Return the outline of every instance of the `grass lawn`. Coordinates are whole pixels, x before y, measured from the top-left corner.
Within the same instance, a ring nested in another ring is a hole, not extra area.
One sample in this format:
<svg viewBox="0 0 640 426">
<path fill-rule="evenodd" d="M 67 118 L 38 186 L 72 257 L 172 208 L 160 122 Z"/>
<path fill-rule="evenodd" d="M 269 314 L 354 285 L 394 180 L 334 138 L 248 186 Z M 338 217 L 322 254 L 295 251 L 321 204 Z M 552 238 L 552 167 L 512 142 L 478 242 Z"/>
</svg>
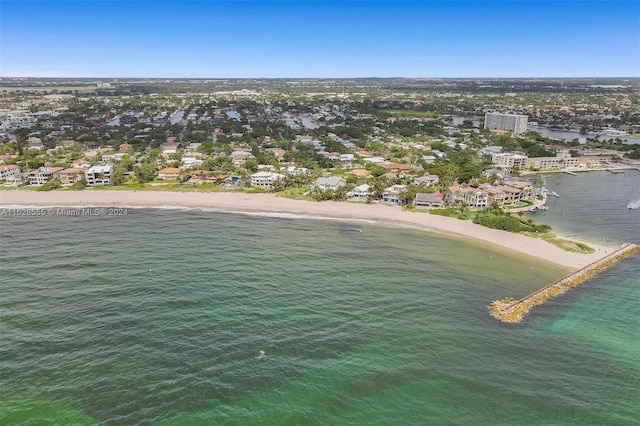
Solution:
<svg viewBox="0 0 640 426">
<path fill-rule="evenodd" d="M 293 188 L 290 188 L 280 192 L 276 193 L 277 196 L 282 197 L 294 199 L 298 200 L 315 201 L 313 198 L 308 195 L 304 195 L 310 190 L 304 187 L 297 187 Z"/>
</svg>

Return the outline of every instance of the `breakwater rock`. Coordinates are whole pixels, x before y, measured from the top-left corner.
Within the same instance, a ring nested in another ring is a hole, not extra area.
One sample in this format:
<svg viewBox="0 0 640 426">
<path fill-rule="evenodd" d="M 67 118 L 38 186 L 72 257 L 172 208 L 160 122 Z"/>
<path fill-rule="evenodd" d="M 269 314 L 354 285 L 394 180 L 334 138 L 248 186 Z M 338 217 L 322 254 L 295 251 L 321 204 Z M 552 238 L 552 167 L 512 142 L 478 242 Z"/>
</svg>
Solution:
<svg viewBox="0 0 640 426">
<path fill-rule="evenodd" d="M 582 283 L 621 260 L 640 251 L 640 246 L 629 243 L 625 243 L 612 253 L 601 259 L 579 270 L 574 272 L 559 280 L 518 300 L 511 298 L 506 298 L 493 301 L 489 304 L 488 308 L 492 316 L 501 321 L 507 323 L 516 323 L 521 321 L 524 316 L 533 307 L 541 304 L 552 298 L 557 296 Z"/>
</svg>

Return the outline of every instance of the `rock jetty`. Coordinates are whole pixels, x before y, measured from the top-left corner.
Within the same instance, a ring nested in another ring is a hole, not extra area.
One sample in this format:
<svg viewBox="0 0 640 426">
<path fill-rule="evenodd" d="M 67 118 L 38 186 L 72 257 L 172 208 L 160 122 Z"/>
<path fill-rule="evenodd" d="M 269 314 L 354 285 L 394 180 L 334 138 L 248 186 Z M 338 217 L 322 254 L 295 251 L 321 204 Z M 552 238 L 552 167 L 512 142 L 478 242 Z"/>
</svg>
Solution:
<svg viewBox="0 0 640 426">
<path fill-rule="evenodd" d="M 553 298 L 582 283 L 616 263 L 620 260 L 640 251 L 640 246 L 629 243 L 625 243 L 612 253 L 605 257 L 557 281 L 518 300 L 511 298 L 506 298 L 493 301 L 489 304 L 488 308 L 492 316 L 501 321 L 507 323 L 519 323 L 532 307 L 541 304 Z"/>
</svg>

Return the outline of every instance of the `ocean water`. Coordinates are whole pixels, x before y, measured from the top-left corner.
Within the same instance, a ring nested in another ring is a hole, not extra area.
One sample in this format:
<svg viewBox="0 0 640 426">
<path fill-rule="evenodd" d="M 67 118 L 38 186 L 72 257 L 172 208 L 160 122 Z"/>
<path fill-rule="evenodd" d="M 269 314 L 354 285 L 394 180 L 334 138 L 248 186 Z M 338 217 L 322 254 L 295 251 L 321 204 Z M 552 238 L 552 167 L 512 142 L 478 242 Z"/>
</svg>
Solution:
<svg viewBox="0 0 640 426">
<path fill-rule="evenodd" d="M 385 228 L 363 223 L 280 218 L 196 211 L 131 209 L 126 217 L 0 217 L 0 425 L 99 424 L 117 425 L 262 424 L 458 424 L 545 425 L 554 424 L 633 425 L 640 419 L 639 260 L 637 256 L 616 265 L 591 281 L 532 311 L 521 325 L 503 325 L 489 316 L 486 306 L 492 299 L 523 295 L 564 275 L 564 270 L 467 241 L 410 230 Z M 556 189 L 561 195 L 539 219 L 579 234 L 587 230 L 592 239 L 639 240 L 640 212 L 594 201 L 611 193 L 623 194 L 640 174 L 563 177 Z M 575 209 L 576 200 L 567 195 L 573 184 L 574 192 L 585 189 L 592 210 Z"/>
</svg>

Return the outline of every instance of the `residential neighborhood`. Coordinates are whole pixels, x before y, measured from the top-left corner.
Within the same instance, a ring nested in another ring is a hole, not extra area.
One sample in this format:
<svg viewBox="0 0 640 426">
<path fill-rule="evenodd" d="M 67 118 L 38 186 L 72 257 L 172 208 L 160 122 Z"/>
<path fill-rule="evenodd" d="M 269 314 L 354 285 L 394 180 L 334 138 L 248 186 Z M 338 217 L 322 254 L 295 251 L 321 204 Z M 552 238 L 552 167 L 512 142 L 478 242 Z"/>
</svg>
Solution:
<svg viewBox="0 0 640 426">
<path fill-rule="evenodd" d="M 434 93 L 425 94 L 400 86 L 393 92 L 374 85 L 337 92 L 330 89 L 335 82 L 321 86 L 310 80 L 306 89 L 291 83 L 275 88 L 266 83 L 262 90 L 224 90 L 214 84 L 202 83 L 201 90 L 183 91 L 149 80 L 149 90 L 170 90 L 165 93 L 137 93 L 125 80 L 118 85 L 94 86 L 81 94 L 21 88 L 18 84 L 3 96 L 0 112 L 0 184 L 6 187 L 85 190 L 101 187 L 161 188 L 208 191 L 263 191 L 307 199 L 375 203 L 421 209 L 460 208 L 475 211 L 497 206 L 503 210 L 542 208 L 546 197 L 544 182 L 534 182 L 536 173 L 567 172 L 632 168 L 640 166 L 638 145 L 619 139 L 640 131 L 640 112 L 625 90 L 555 95 L 554 102 L 565 99 L 561 108 L 534 90 L 516 94 L 501 95 L 497 84 L 493 96 L 465 83 L 466 95 L 451 93 L 450 88 L 433 83 Z M 561 119 L 578 137 L 571 140 L 546 136 Z M 602 95 L 608 98 L 607 107 L 595 103 Z M 241 82 L 223 82 L 227 89 Z"/>
</svg>

